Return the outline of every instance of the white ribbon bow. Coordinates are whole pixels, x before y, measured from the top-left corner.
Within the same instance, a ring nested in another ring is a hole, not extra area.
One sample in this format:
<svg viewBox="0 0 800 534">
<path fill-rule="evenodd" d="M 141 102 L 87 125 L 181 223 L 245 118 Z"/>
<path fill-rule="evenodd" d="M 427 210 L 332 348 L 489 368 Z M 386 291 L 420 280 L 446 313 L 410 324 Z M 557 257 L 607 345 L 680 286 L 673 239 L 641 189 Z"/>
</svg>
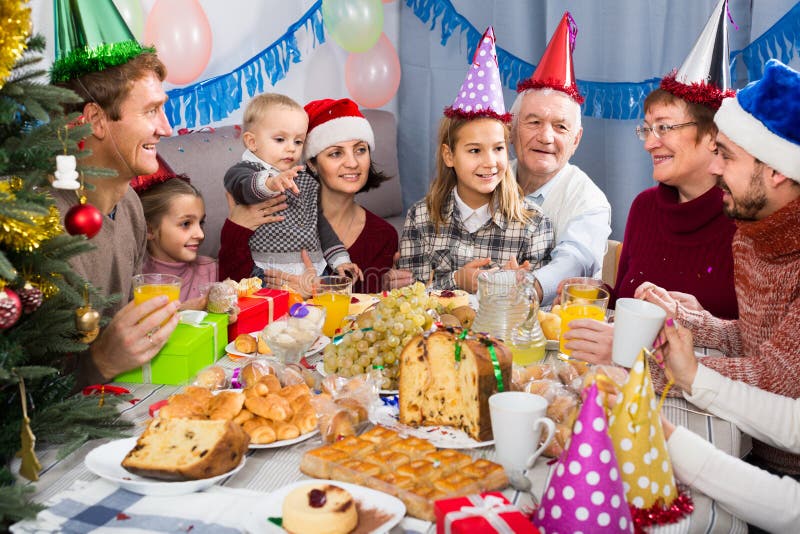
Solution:
<svg viewBox="0 0 800 534">
<path fill-rule="evenodd" d="M 451 512 L 446 514 L 444 530 L 445 534 L 451 534 L 451 528 L 453 523 L 462 519 L 479 516 L 485 518 L 498 534 L 513 534 L 513 530 L 499 514 L 503 513 L 520 511 L 515 506 L 496 496 L 490 495 L 483 497 L 479 495 L 471 495 L 466 497 L 473 506 L 462 506 L 460 510 Z"/>
</svg>

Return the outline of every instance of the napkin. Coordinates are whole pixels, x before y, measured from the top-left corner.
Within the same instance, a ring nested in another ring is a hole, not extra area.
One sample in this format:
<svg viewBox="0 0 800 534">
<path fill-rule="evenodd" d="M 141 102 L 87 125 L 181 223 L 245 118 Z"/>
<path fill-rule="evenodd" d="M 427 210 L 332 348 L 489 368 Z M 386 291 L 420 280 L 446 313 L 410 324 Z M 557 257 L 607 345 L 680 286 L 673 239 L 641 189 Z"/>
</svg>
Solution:
<svg viewBox="0 0 800 534">
<path fill-rule="evenodd" d="M 12 533 L 47 532 L 84 533 L 123 532 L 127 534 L 161 532 L 190 532 L 194 534 L 210 533 L 223 534 L 257 530 L 263 531 L 268 529 L 265 517 L 259 517 L 254 513 L 264 505 L 264 494 L 252 491 L 214 486 L 205 491 L 179 496 L 146 496 L 127 491 L 105 480 L 99 479 L 91 482 L 79 481 L 53 498 L 46 509 L 40 512 L 34 520 L 23 521 L 11 526 Z"/>
</svg>

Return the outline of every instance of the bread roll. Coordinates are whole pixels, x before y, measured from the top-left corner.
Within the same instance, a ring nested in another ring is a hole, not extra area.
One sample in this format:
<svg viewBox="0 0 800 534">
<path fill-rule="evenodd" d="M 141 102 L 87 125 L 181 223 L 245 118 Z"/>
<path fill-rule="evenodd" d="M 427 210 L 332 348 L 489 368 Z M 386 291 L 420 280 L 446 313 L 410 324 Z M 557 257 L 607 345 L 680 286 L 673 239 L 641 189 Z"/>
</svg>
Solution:
<svg viewBox="0 0 800 534">
<path fill-rule="evenodd" d="M 317 418 L 315 413 L 310 404 L 306 404 L 305 406 L 295 412 L 291 422 L 299 428 L 301 434 L 305 434 L 314 430 L 317 426 Z"/>
<path fill-rule="evenodd" d="M 290 418 L 293 414 L 290 404 L 287 400 L 275 394 L 269 394 L 265 397 L 255 396 L 248 397 L 245 401 L 245 405 L 248 410 L 259 416 L 275 421 L 284 421 Z"/>
<path fill-rule="evenodd" d="M 263 418 L 255 417 L 244 423 L 243 427 L 245 431 L 250 437 L 251 443 L 261 445 L 273 443 L 277 440 L 277 435 L 271 423 Z"/>
<path fill-rule="evenodd" d="M 241 367 L 239 379 L 244 388 L 249 388 L 254 386 L 258 382 L 260 378 L 271 373 L 272 369 L 270 367 L 259 361 L 253 361 Z"/>
<path fill-rule="evenodd" d="M 256 352 L 257 347 L 257 343 L 254 337 L 253 337 L 248 334 L 239 334 L 234 341 L 234 346 L 237 351 L 244 353 L 252 353 Z"/>
<path fill-rule="evenodd" d="M 245 399 L 244 392 L 228 390 L 220 392 L 212 398 L 209 404 L 208 415 L 208 419 L 229 419 L 231 420 L 241 412 Z"/>
<path fill-rule="evenodd" d="M 227 385 L 227 377 L 223 368 L 218 366 L 214 365 L 200 371 L 195 378 L 193 384 L 196 386 L 211 390 L 216 390 L 225 388 Z"/>
</svg>

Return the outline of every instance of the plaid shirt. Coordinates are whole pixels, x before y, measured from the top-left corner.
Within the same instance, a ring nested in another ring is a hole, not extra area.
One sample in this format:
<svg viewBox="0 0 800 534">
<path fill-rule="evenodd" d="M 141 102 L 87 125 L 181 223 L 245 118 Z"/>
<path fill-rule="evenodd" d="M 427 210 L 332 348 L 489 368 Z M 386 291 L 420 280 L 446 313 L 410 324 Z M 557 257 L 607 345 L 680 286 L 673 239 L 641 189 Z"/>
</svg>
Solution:
<svg viewBox="0 0 800 534">
<path fill-rule="evenodd" d="M 550 252 L 555 243 L 554 232 L 551 222 L 534 202 L 524 199 L 524 207 L 531 212 L 531 221 L 526 225 L 517 221 L 509 222 L 500 211 L 495 211 L 491 219 L 474 233 L 469 233 L 464 227 L 452 193 L 443 207 L 444 222 L 436 233 L 424 199 L 414 204 L 407 214 L 400 244 L 400 257 L 397 268 L 411 271 L 415 280 L 427 283 L 432 279 L 431 287 L 435 289 L 455 289 L 453 274 L 467 263 L 477 258 L 489 257 L 493 260 L 489 267 L 502 267 L 512 257 L 519 263 L 529 261 L 532 269 L 537 269 L 550 261 Z"/>
</svg>

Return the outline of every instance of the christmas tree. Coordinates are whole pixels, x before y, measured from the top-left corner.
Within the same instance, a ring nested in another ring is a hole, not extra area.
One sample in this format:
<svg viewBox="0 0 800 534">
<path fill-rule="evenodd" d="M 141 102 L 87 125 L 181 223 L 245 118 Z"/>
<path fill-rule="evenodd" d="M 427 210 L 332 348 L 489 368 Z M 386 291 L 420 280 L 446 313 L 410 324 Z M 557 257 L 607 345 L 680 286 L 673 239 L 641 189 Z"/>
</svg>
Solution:
<svg viewBox="0 0 800 534">
<path fill-rule="evenodd" d="M 13 457 L 22 457 L 19 476 L 35 481 L 41 468 L 35 454 L 35 443 L 59 446 L 60 456 L 70 452 L 90 439 L 117 435 L 129 424 L 116 420 L 118 413 L 113 403 L 100 403 L 97 396 L 72 395 L 75 382 L 65 363 L 85 349 L 96 334 L 98 314 L 91 306 L 102 309 L 109 301 L 71 269 L 67 260 L 92 248 L 91 241 L 82 235 L 67 235 L 60 223 L 60 215 L 46 191 L 56 167 L 56 155 L 86 156 L 78 147 L 78 141 L 89 133 L 89 126 L 75 125 L 77 114 L 65 115 L 63 105 L 81 102 L 73 92 L 43 82 L 45 71 L 37 70 L 45 40 L 36 36 L 28 39 L 30 11 L 19 2 L 0 5 L 3 26 L 0 36 L 0 407 L 0 531 L 11 522 L 34 515 L 39 507 L 28 500 L 34 488 L 11 470 Z"/>
</svg>

